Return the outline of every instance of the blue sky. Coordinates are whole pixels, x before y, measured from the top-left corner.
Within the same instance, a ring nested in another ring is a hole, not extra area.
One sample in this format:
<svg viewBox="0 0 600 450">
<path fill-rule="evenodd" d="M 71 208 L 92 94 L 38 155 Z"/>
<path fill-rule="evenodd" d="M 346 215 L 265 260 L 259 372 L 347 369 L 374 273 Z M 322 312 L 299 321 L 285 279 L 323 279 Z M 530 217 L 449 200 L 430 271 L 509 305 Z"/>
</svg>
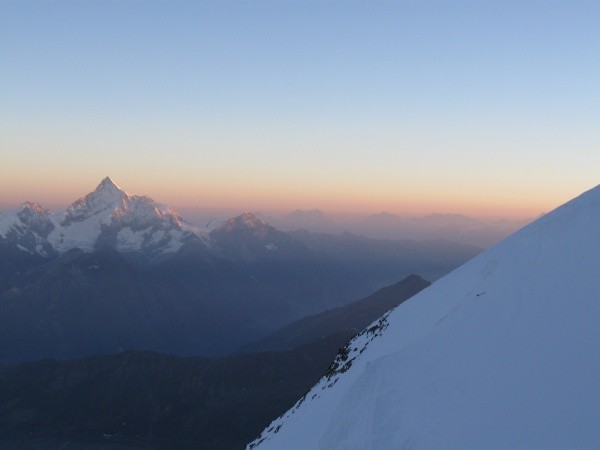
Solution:
<svg viewBox="0 0 600 450">
<path fill-rule="evenodd" d="M 433 211 L 527 215 L 553 206 L 598 183 L 600 131 L 600 2 L 482 1 L 460 2 L 157 2 L 127 1 L 35 2 L 0 2 L 0 142 L 4 163 L 0 169 L 0 205 L 20 202 L 44 189 L 37 197 L 52 204 L 74 199 L 108 174 L 129 191 L 145 193 L 174 205 L 290 209 L 298 207 L 348 210 Z"/>
</svg>

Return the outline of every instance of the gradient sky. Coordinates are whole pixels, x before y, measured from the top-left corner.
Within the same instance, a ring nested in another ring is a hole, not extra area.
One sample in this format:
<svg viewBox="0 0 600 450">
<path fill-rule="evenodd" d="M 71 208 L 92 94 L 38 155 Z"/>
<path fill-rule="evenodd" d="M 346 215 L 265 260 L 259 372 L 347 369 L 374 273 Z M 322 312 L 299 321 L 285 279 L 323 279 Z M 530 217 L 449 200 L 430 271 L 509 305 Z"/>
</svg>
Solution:
<svg viewBox="0 0 600 450">
<path fill-rule="evenodd" d="M 410 213 L 448 212 L 511 217 L 532 216 L 552 208 L 600 182 L 600 2 L 505 1 L 343 2 L 275 1 L 271 2 L 27 1 L 0 1 L 0 207 L 5 208 L 32 199 L 52 207 L 66 204 L 89 191 L 107 174 L 130 193 L 146 194 L 177 208 L 276 209 L 319 208 L 323 210 Z"/>
</svg>

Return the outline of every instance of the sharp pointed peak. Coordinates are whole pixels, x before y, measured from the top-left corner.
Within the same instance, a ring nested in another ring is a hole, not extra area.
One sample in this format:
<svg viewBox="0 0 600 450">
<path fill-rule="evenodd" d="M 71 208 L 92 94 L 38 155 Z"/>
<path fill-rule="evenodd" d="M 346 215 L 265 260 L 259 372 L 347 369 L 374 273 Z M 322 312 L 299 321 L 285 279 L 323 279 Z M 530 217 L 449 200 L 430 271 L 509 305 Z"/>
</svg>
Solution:
<svg viewBox="0 0 600 450">
<path fill-rule="evenodd" d="M 97 187 L 97 189 L 104 188 L 110 188 L 114 189 L 121 190 L 120 187 L 115 184 L 109 176 L 105 176 L 107 177 L 103 178 Z"/>
<path fill-rule="evenodd" d="M 105 177 L 97 186 L 95 190 L 80 198 L 71 204 L 67 209 L 67 216 L 75 213 L 79 214 L 79 210 L 91 207 L 88 203 L 92 202 L 96 205 L 91 208 L 98 210 L 100 202 L 103 206 L 112 205 L 125 199 L 129 199 L 129 195 L 115 184 L 109 177 Z"/>
</svg>

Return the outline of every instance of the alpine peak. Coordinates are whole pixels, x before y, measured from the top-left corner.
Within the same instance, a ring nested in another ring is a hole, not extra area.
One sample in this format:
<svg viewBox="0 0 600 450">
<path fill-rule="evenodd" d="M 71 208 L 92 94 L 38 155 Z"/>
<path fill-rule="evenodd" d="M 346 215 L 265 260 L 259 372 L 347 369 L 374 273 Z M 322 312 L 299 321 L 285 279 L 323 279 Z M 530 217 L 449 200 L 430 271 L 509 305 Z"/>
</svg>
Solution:
<svg viewBox="0 0 600 450">
<path fill-rule="evenodd" d="M 62 253 L 76 247 L 86 252 L 93 251 L 101 246 L 110 247 L 122 252 L 142 251 L 149 256 L 164 252 L 174 252 L 187 240 L 194 239 L 195 233 L 202 233 L 197 229 L 184 224 L 178 213 L 167 206 L 158 203 L 146 196 L 130 195 L 115 184 L 110 177 L 104 177 L 97 186 L 95 190 L 75 201 L 63 212 L 57 214 L 51 213 L 37 203 L 25 202 L 18 211 L 3 216 L 0 225 L 0 237 L 8 237 L 23 250 L 45 256 L 55 252 Z"/>
<path fill-rule="evenodd" d="M 105 211 L 109 211 L 109 214 L 113 211 L 127 206 L 129 199 L 127 193 L 116 186 L 109 177 L 105 177 L 99 184 L 95 190 L 84 197 L 77 200 L 67 208 L 65 218 L 62 225 L 67 225 L 73 222 L 79 222 L 93 216 L 95 216 Z"/>
<path fill-rule="evenodd" d="M 247 211 L 240 215 L 233 217 L 229 219 L 218 228 L 224 231 L 247 230 L 253 231 L 260 230 L 266 230 L 269 226 L 266 222 L 257 217 L 254 213 Z"/>
<path fill-rule="evenodd" d="M 26 211 L 33 213 L 36 213 L 40 215 L 48 215 L 49 211 L 43 208 L 40 204 L 36 202 L 26 201 L 21 206 L 20 214 Z"/>
<path fill-rule="evenodd" d="M 255 228 L 269 225 L 267 223 L 259 218 L 252 212 L 246 211 L 237 218 L 247 227 L 251 228 Z"/>
<path fill-rule="evenodd" d="M 107 188 L 119 190 L 121 189 L 113 182 L 109 176 L 108 176 L 101 180 L 101 181 L 96 189 L 96 190 L 104 188 L 105 189 Z"/>
</svg>

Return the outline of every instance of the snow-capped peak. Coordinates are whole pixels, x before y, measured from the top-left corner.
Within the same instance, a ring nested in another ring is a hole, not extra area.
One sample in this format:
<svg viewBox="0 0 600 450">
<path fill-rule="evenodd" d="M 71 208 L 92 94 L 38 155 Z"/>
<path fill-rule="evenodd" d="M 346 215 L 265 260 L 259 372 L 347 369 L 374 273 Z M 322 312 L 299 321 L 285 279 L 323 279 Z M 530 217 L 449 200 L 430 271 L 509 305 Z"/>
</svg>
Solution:
<svg viewBox="0 0 600 450">
<path fill-rule="evenodd" d="M 268 229 L 269 225 L 264 221 L 259 218 L 253 213 L 247 211 L 238 216 L 227 219 L 224 223 L 217 228 L 217 230 L 230 232 L 240 230 L 255 232 Z"/>
<path fill-rule="evenodd" d="M 106 211 L 113 211 L 120 208 L 125 208 L 129 200 L 129 195 L 114 184 L 110 178 L 106 177 L 100 183 L 94 191 L 79 199 L 69 206 L 66 211 L 65 218 L 62 225 L 67 226 L 74 222 L 79 222 L 87 219 L 90 217 Z"/>
<path fill-rule="evenodd" d="M 29 214 L 48 215 L 49 211 L 48 210 L 43 208 L 39 203 L 35 202 L 26 201 L 21 205 L 21 209 L 20 212 L 25 214 Z"/>
<path fill-rule="evenodd" d="M 121 251 L 138 251 L 143 250 L 150 253 L 176 251 L 186 239 L 194 238 L 196 231 L 182 225 L 182 220 L 178 213 L 169 207 L 158 203 L 146 196 L 130 195 L 115 184 L 110 178 L 106 177 L 97 185 L 96 189 L 73 203 L 62 214 L 51 214 L 37 203 L 29 202 L 24 203 L 18 212 L 0 216 L 0 237 L 10 237 L 17 244 L 28 251 L 47 255 L 54 250 L 61 253 L 76 247 L 90 252 L 99 246 L 109 246 Z"/>
<path fill-rule="evenodd" d="M 42 207 L 38 202 L 29 202 L 29 201 L 22 204 L 20 211 L 17 212 L 17 216 L 23 226 L 36 233 L 39 237 L 46 238 L 55 227 L 50 217 L 50 212 Z"/>
<path fill-rule="evenodd" d="M 12 212 L 0 214 L 0 240 L 7 240 L 14 243 L 21 250 L 32 254 L 36 253 L 44 256 L 48 256 L 53 253 L 52 246 L 48 244 L 47 239 L 55 227 L 50 212 L 42 207 L 39 203 L 31 202 L 28 201 L 23 203 L 19 209 Z"/>
<path fill-rule="evenodd" d="M 600 359 L 597 354 L 600 343 L 600 185 L 522 229 L 433 284 L 377 321 L 356 337 L 341 351 L 328 372 L 293 408 L 271 424 L 248 448 L 273 449 L 522 448 L 598 448 L 600 444 L 597 423 L 600 412 Z"/>
<path fill-rule="evenodd" d="M 50 239 L 54 247 L 61 251 L 76 247 L 86 250 L 91 250 L 99 244 L 110 245 L 122 251 L 136 251 L 144 248 L 174 251 L 181 246 L 184 237 L 191 236 L 191 232 L 182 230 L 180 215 L 167 206 L 158 203 L 146 196 L 130 195 L 115 184 L 110 178 L 106 177 L 102 180 L 94 191 L 75 202 L 67 209 L 60 229 L 55 230 Z"/>
<path fill-rule="evenodd" d="M 102 189 L 121 190 L 112 180 L 109 176 L 108 176 L 101 180 L 101 181 L 97 187 L 96 190 Z"/>
</svg>

